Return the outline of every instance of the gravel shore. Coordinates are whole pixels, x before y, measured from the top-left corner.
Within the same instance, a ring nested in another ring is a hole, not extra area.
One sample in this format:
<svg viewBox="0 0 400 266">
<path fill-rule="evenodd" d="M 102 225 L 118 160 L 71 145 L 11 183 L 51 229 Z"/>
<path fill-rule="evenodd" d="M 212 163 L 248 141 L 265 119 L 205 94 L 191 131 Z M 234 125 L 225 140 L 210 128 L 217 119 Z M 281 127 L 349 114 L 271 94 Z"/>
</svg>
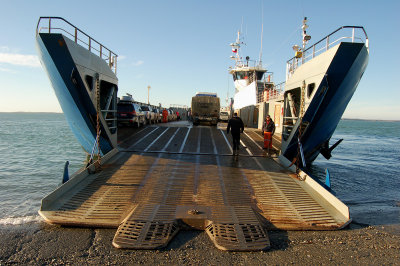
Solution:
<svg viewBox="0 0 400 266">
<path fill-rule="evenodd" d="M 12 226 L 1 226 L 0 231 L 0 265 L 19 264 L 49 264 L 53 265 L 64 264 L 90 264 L 103 265 L 107 264 L 128 265 L 138 264 L 157 265 L 173 264 L 218 265 L 234 265 L 289 264 L 312 265 L 320 264 L 327 265 L 339 264 L 354 265 L 400 265 L 400 225 L 370 226 L 352 223 L 347 229 L 336 231 L 270 231 L 271 250 L 259 252 L 229 252 L 217 250 L 204 231 L 182 231 L 174 238 L 166 248 L 159 250 L 121 250 L 115 248 L 111 245 L 116 229 L 96 229 L 68 228 L 41 223 Z"/>
</svg>

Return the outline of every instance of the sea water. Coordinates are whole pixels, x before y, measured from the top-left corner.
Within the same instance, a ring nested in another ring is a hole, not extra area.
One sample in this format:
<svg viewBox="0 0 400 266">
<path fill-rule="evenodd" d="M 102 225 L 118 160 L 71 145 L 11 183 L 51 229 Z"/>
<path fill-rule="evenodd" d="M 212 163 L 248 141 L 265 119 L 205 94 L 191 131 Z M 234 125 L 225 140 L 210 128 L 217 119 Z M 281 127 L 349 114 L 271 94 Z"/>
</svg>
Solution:
<svg viewBox="0 0 400 266">
<path fill-rule="evenodd" d="M 41 220 L 37 212 L 40 207 L 41 199 L 51 192 L 61 184 L 65 162 L 69 160 L 69 175 L 83 166 L 86 155 L 78 143 L 70 130 L 63 114 L 55 113 L 0 113 L 0 224 L 17 224 Z"/>
<path fill-rule="evenodd" d="M 42 220 L 37 213 L 40 207 L 41 199 L 47 195 L 61 184 L 65 161 L 69 161 L 69 171 L 70 175 L 83 166 L 87 155 L 80 146 L 71 132 L 63 114 L 51 113 L 0 113 L 0 225 L 37 222 Z M 343 137 L 343 141 L 332 153 L 332 158 L 328 161 L 320 155 L 314 163 L 311 170 L 315 176 L 324 182 L 326 169 L 330 172 L 332 189 L 338 198 L 350 207 L 351 216 L 355 222 L 369 224 L 391 224 L 400 223 L 400 122 L 393 122 L 354 120 L 341 120 L 336 131 L 331 140 L 332 144 Z"/>
<path fill-rule="evenodd" d="M 400 121 L 380 121 L 358 120 L 341 120 L 330 142 L 331 146 L 340 139 L 344 140 L 333 150 L 331 160 L 326 160 L 321 154 L 314 163 L 311 170 L 324 182 L 326 174 L 328 168 L 331 178 L 331 186 L 337 197 L 345 203 L 350 209 L 350 215 L 354 221 L 367 224 L 400 224 Z"/>
</svg>

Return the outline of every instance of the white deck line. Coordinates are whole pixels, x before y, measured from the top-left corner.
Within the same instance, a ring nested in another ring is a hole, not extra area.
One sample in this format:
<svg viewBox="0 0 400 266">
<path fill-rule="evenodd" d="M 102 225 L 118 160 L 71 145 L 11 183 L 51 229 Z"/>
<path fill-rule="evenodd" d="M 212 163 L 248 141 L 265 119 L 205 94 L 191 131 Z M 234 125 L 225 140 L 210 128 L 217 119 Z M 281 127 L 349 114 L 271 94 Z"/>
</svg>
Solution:
<svg viewBox="0 0 400 266">
<path fill-rule="evenodd" d="M 166 145 L 164 147 L 161 151 L 161 152 L 165 152 L 165 150 L 169 145 L 177 133 L 181 128 L 179 127 L 170 138 Z"/>
<path fill-rule="evenodd" d="M 187 140 L 189 133 L 191 129 L 192 128 L 188 128 L 188 130 L 185 137 L 183 141 L 180 149 L 179 152 L 180 154 L 182 152 Z"/>
<path fill-rule="evenodd" d="M 221 133 L 225 140 L 229 148 L 231 153 L 233 153 L 233 151 L 232 147 L 226 137 L 222 130 L 220 128 Z"/>
<path fill-rule="evenodd" d="M 260 150 L 264 150 L 263 149 L 259 144 L 255 142 L 256 141 L 245 132 L 242 132 L 257 146 Z"/>
<path fill-rule="evenodd" d="M 199 128 L 199 134 L 197 142 L 197 148 L 196 152 L 199 153 L 200 153 L 201 139 L 201 128 Z"/>
<path fill-rule="evenodd" d="M 145 153 L 159 138 L 171 128 L 167 127 L 157 138 L 153 140 L 154 141 L 150 143 L 144 150 Z"/>
<path fill-rule="evenodd" d="M 249 154 L 251 156 L 253 156 L 253 154 L 249 149 L 247 146 L 246 147 L 241 139 L 240 142 L 240 143 L 245 149 Z"/>
<path fill-rule="evenodd" d="M 213 137 L 211 137 L 211 139 L 212 141 L 214 154 L 217 154 L 217 150 L 215 142 Z M 212 129 L 210 128 L 209 127 L 210 131 L 210 135 L 212 136 Z"/>
<path fill-rule="evenodd" d="M 142 141 L 148 136 L 156 130 L 159 128 L 157 127 L 151 131 L 140 139 L 130 146 L 129 149 L 130 149 L 134 146 Z"/>
</svg>

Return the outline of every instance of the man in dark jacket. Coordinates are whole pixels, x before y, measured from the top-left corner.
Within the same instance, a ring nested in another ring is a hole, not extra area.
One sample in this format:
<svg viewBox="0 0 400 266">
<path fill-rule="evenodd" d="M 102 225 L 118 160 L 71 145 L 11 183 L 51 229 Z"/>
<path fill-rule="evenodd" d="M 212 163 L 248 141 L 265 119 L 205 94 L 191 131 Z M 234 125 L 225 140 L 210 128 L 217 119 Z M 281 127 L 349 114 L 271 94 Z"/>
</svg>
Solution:
<svg viewBox="0 0 400 266">
<path fill-rule="evenodd" d="M 236 151 L 239 150 L 240 138 L 240 133 L 243 133 L 244 129 L 244 124 L 240 117 L 237 116 L 237 113 L 234 113 L 234 116 L 229 120 L 227 128 L 227 133 L 228 135 L 230 131 L 231 132 L 233 140 L 233 153 L 235 154 Z"/>
</svg>

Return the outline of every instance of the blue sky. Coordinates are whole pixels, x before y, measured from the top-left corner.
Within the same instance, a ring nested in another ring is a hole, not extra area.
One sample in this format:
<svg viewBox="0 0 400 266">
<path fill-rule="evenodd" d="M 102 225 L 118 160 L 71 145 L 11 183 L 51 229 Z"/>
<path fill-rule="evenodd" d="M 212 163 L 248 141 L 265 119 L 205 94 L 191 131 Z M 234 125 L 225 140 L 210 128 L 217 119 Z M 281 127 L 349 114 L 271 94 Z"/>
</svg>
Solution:
<svg viewBox="0 0 400 266">
<path fill-rule="evenodd" d="M 242 28 L 245 44 L 241 55 L 255 59 L 259 57 L 261 25 L 264 20 L 263 43 L 263 63 L 268 70 L 274 72 L 274 82 L 284 81 L 286 60 L 293 56 L 292 45 L 301 43 L 300 27 L 304 16 L 308 17 L 309 28 L 307 32 L 312 36 L 311 45 L 342 25 L 357 25 L 365 27 L 370 41 L 370 58 L 368 67 L 345 113 L 344 118 L 385 119 L 400 120 L 400 50 L 400 20 L 399 16 L 400 2 L 387 0 L 379 1 L 360 0 L 312 1 L 305 0 L 285 1 L 208 1 L 175 0 L 165 1 L 46 1 L 0 0 L 2 11 L 0 18 L 0 112 L 26 111 L 41 112 L 62 112 L 47 76 L 39 63 L 35 46 L 35 31 L 39 16 L 60 16 L 71 22 L 118 54 L 119 96 L 130 92 L 137 101 L 147 102 L 147 86 L 150 85 L 150 103 L 155 104 L 161 103 L 165 106 L 172 104 L 190 105 L 191 97 L 198 91 L 217 92 L 223 105 L 228 92 L 233 97 L 233 82 L 227 71 L 233 63 L 229 58 L 231 51 L 229 44 L 235 40 L 237 30 Z M 262 19 L 261 5 L 265 13 Z"/>
</svg>

